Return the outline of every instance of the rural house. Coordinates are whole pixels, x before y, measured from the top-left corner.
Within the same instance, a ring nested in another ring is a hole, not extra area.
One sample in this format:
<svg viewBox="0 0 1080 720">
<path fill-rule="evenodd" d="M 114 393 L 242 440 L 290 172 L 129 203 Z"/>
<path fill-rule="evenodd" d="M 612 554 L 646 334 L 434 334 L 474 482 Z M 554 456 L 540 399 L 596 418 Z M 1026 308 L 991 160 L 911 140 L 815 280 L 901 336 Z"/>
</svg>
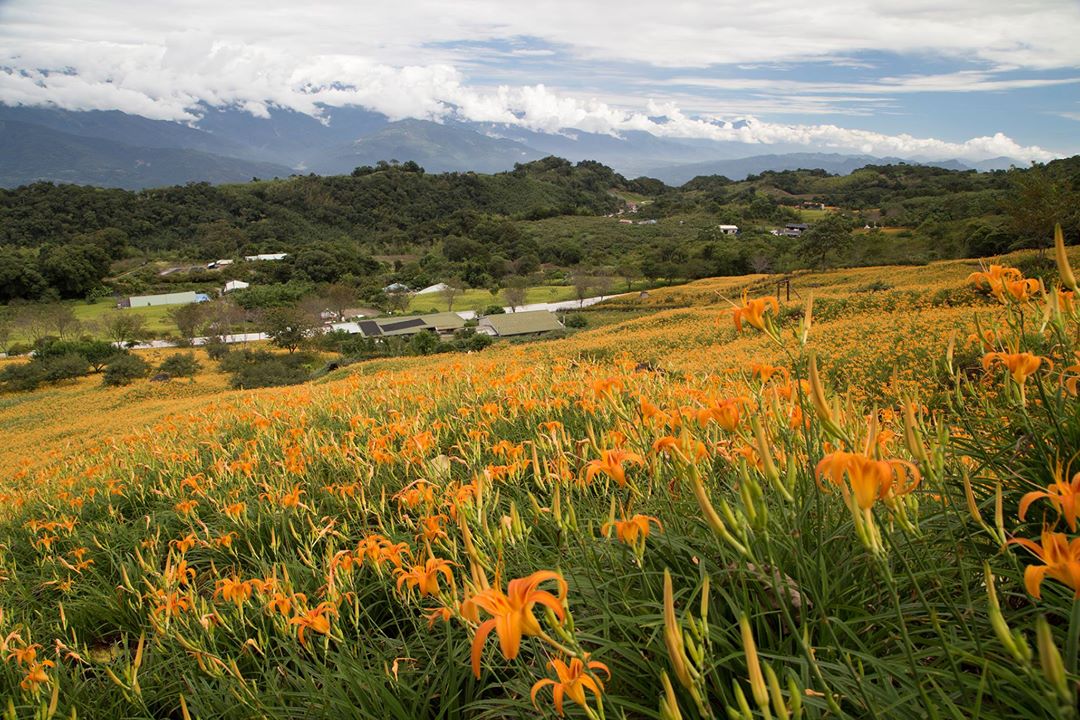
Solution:
<svg viewBox="0 0 1080 720">
<path fill-rule="evenodd" d="M 499 337 L 505 337 L 537 335 L 564 328 L 563 324 L 558 320 L 555 314 L 547 310 L 538 310 L 486 316 L 479 321 L 478 330 Z"/>
</svg>

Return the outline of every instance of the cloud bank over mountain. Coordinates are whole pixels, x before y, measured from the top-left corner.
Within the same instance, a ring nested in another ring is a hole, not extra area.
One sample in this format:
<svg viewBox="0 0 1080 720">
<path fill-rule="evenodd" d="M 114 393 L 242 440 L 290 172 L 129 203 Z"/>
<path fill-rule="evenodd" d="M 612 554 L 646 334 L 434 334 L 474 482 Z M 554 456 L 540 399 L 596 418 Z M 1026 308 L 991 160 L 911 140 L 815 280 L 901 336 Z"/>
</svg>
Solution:
<svg viewBox="0 0 1080 720">
<path fill-rule="evenodd" d="M 973 133 L 945 122 L 922 133 L 904 127 L 904 116 L 924 111 L 904 98 L 944 97 L 1039 93 L 1040 102 L 1063 102 L 1034 114 L 1038 122 L 1068 123 L 1080 69 L 1080 5 L 1049 0 L 1022 3 L 964 1 L 943 5 L 825 0 L 810 8 L 798 3 L 611 3 L 400 0 L 396 2 L 327 2 L 307 5 L 177 0 L 143 6 L 108 0 L 92 3 L 15 0 L 0 5 L 0 101 L 10 105 L 50 105 L 71 110 L 119 110 L 153 119 L 197 123 L 205 107 L 237 107 L 262 118 L 275 106 L 326 119 L 335 107 L 360 106 L 396 119 L 455 120 L 494 123 L 549 133 L 583 132 L 619 135 L 637 130 L 668 138 L 692 138 L 761 146 L 783 145 L 906 157 L 981 159 L 1000 156 L 1041 162 L 1074 150 L 1021 141 L 1001 129 Z"/>
</svg>

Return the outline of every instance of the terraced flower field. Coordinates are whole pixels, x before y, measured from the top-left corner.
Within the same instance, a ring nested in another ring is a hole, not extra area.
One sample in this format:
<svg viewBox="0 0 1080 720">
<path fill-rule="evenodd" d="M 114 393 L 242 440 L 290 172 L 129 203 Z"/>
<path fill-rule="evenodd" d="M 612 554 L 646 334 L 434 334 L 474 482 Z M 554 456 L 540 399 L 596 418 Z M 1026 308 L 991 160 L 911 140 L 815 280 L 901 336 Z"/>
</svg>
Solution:
<svg viewBox="0 0 1080 720">
<path fill-rule="evenodd" d="M 175 413 L 156 399 L 88 405 L 99 422 L 76 451 L 59 449 L 63 440 L 0 418 L 21 452 L 7 454 L 0 498 L 0 637 L 4 637 L 0 681 L 13 716 L 491 718 L 567 715 L 588 718 L 1075 717 L 1080 611 L 1078 356 L 1079 319 L 1063 249 L 1053 287 L 1009 269 L 956 262 L 917 268 L 878 268 L 800 276 L 791 302 L 768 299 L 774 281 L 763 277 L 716 279 L 617 302 L 655 306 L 656 312 L 560 340 L 494 348 L 479 354 L 383 361 L 344 368 L 321 383 L 294 388 L 175 399 Z M 43 424 L 65 423 L 61 409 Z"/>
</svg>

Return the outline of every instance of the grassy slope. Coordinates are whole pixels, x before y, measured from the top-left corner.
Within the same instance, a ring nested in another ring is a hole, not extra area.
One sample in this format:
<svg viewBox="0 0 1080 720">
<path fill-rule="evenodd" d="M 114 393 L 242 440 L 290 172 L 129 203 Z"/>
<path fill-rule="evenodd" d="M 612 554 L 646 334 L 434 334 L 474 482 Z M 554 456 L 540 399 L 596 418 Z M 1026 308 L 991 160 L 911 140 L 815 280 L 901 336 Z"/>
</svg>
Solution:
<svg viewBox="0 0 1080 720">
<path fill-rule="evenodd" d="M 992 559 L 1012 624 L 1031 634 L 1035 611 L 1020 585 L 1021 567 L 967 519 L 955 473 L 919 489 L 919 531 L 903 532 L 881 508 L 881 528 L 901 550 L 882 563 L 862 549 L 838 493 L 822 494 L 804 470 L 798 475 L 798 505 L 784 505 L 767 486 L 768 520 L 731 523 L 754 538 L 749 561 L 709 532 L 678 466 L 648 450 L 657 435 L 684 430 L 707 441 L 716 457 L 705 471 L 711 494 L 745 513 L 737 458 L 756 459 L 746 435 L 732 436 L 694 418 L 698 408 L 761 387 L 744 375 L 755 361 L 799 365 L 759 332 L 735 332 L 726 298 L 766 287 L 768 278 L 718 278 L 650 293 L 648 301 L 621 300 L 630 316 L 650 307 L 656 311 L 559 340 L 495 347 L 483 353 L 385 361 L 349 367 L 312 386 L 216 396 L 213 404 L 177 401 L 172 419 L 133 396 L 120 408 L 107 390 L 91 444 L 81 455 L 20 472 L 0 490 L 28 503 L 0 533 L 13 554 L 0 598 L 23 634 L 52 648 L 54 636 L 98 660 L 52 670 L 61 683 L 60 706 L 144 716 L 176 714 L 180 695 L 198 716 L 288 715 L 303 706 L 306 717 L 529 717 L 529 686 L 545 674 L 546 646 L 532 638 L 513 663 L 503 659 L 489 639 L 481 682 L 470 679 L 468 653 L 475 626 L 457 621 L 429 627 L 424 614 L 452 600 L 396 593 L 390 566 L 341 568 L 334 560 L 372 532 L 409 544 L 419 557 L 451 558 L 456 580 L 468 576 L 470 561 L 457 524 L 446 517 L 425 546 L 420 518 L 442 513 L 462 518 L 493 583 L 554 567 L 568 579 L 575 634 L 560 641 L 586 649 L 614 670 L 607 692 L 608 717 L 651 716 L 659 691 L 659 672 L 673 670 L 662 636 L 662 576 L 671 569 L 680 616 L 697 615 L 703 572 L 713 579 L 703 688 L 716 711 L 734 703 L 733 682 L 748 693 L 738 613 L 747 613 L 763 658 L 791 681 L 813 717 L 921 717 L 930 703 L 944 716 L 1029 717 L 1051 715 L 1055 702 L 1035 669 L 1024 675 L 994 641 L 985 610 L 981 560 Z M 832 385 L 861 405 L 845 422 L 849 433 L 862 425 L 862 407 L 894 407 L 898 396 L 916 389 L 939 411 L 949 385 L 940 361 L 950 333 L 967 334 L 976 312 L 992 316 L 998 309 L 964 287 L 972 263 L 950 262 L 924 267 L 867 268 L 798 276 L 796 289 L 816 297 L 812 344 Z M 225 579 L 272 578 L 306 608 L 325 598 L 337 608 L 325 636 L 314 630 L 302 646 L 288 617 L 264 610 L 267 592 L 236 605 L 219 595 Z M 583 483 L 584 461 L 620 441 L 649 457 L 645 469 L 627 464 L 634 491 L 599 478 Z M 640 559 L 599 529 L 614 506 L 661 518 Z M 104 667 L 125 673 L 141 631 L 148 636 L 139 694 L 123 693 L 103 677 Z M 778 454 L 822 453 L 820 438 L 804 449 L 779 412 L 761 411 Z M 51 531 L 27 529 L 27 518 L 79 516 L 75 530 L 42 544 Z M 165 622 L 148 587 L 179 593 L 194 605 Z M 197 575 L 186 589 L 170 578 L 180 557 L 175 544 L 189 532 L 196 545 L 185 557 Z M 1048 582 L 1042 610 L 1053 614 L 1060 646 L 1066 594 Z M 154 426 L 103 445 L 110 424 L 143 412 L 141 424 Z M 671 414 L 665 425 L 641 421 L 641 395 Z M 975 491 L 991 505 L 995 473 L 979 467 Z M 765 562 L 799 592 L 798 605 L 760 569 Z M 84 546 L 95 564 L 77 576 L 64 569 Z M 1029 480 L 1008 485 L 1009 527 L 1014 525 L 1016 496 Z M 0 666 L 0 683 L 15 688 L 21 672 Z M 427 482 L 438 492 L 434 501 L 408 499 Z M 690 693 L 675 690 L 685 717 L 693 717 Z M 820 691 L 834 692 L 842 711 L 827 711 Z M 226 504 L 247 503 L 239 520 L 226 517 Z M 70 388 L 72 405 L 85 403 L 89 388 Z M 794 329 L 798 302 L 783 310 L 786 327 Z M 876 293 L 862 288 L 884 278 L 893 287 Z M 390 465 L 373 459 L 378 448 L 391 450 Z M 894 415 L 882 414 L 891 432 L 901 429 Z M 638 362 L 650 362 L 657 372 L 634 372 Z M 56 437 L 31 443 L 45 453 Z"/>
<path fill-rule="evenodd" d="M 644 359 L 690 370 L 702 361 L 701 371 L 717 369 L 718 363 L 729 367 L 749 353 L 768 351 L 760 338 L 736 337 L 729 327 L 730 300 L 737 300 L 744 287 L 766 288 L 766 275 L 703 280 L 685 285 L 652 289 L 646 301 L 633 294 L 585 311 L 589 317 L 599 313 L 601 328 L 578 333 L 571 340 L 543 342 L 521 346 L 498 346 L 484 356 L 513 356 L 525 352 L 549 358 L 587 353 L 611 358 L 622 349 Z M 212 372 L 214 365 L 203 358 L 205 368 L 193 391 L 176 382 L 144 401 L 136 391 L 101 388 L 96 376 L 40 393 L 0 396 L 0 427 L 9 443 L 0 458 L 0 468 L 11 468 L 14 460 L 26 452 L 40 457 L 42 451 L 56 449 L 73 436 L 101 438 L 136 427 L 148 425 L 172 411 L 185 412 L 199 404 L 189 396 L 218 396 L 224 387 L 224 377 Z M 923 267 L 870 267 L 800 275 L 792 284 L 796 294 L 811 291 L 819 298 L 851 296 L 858 299 L 853 312 L 867 315 L 862 321 L 884 326 L 907 315 L 905 292 L 917 292 L 927 298 L 937 289 L 958 284 L 979 265 L 978 261 L 946 261 Z M 456 355 L 445 358 L 380 361 L 378 370 L 391 370 L 399 365 L 412 368 L 460 361 Z M 492 296 L 485 290 L 471 290 L 454 304 L 457 309 L 486 306 Z M 875 281 L 886 281 L 893 289 L 876 293 L 854 291 Z M 551 301 L 548 288 L 531 288 L 529 302 Z M 561 300 L 571 297 L 572 288 L 559 287 Z M 923 310 L 931 315 L 942 312 L 924 302 Z M 444 303 L 432 298 L 431 309 L 444 310 Z M 339 371 L 338 376 L 364 370 L 360 366 Z M 86 409 L 84 414 L 68 415 L 64 408 Z M 170 393 L 183 393 L 171 409 Z M 705 312 L 679 310 L 680 306 L 700 308 Z M 887 307 L 890 313 L 882 317 L 878 311 Z M 167 351 L 152 351 L 154 359 Z M 619 321 L 619 312 L 629 319 Z"/>
</svg>

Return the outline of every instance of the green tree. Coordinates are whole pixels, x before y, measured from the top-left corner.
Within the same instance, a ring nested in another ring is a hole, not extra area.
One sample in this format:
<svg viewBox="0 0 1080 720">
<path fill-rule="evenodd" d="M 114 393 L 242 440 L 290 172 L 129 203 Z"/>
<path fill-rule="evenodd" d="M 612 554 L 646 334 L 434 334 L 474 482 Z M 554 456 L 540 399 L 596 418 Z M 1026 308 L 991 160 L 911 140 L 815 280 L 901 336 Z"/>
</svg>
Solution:
<svg viewBox="0 0 1080 720">
<path fill-rule="evenodd" d="M 200 303 L 191 303 L 175 307 L 167 313 L 177 327 L 181 338 L 186 343 L 190 343 L 197 336 L 206 318 L 205 310 Z"/>
<path fill-rule="evenodd" d="M 1012 170 L 1009 174 L 1011 186 L 1006 196 L 1005 208 L 1010 218 L 1013 229 L 1020 238 L 1024 246 L 1045 249 L 1052 241 L 1054 224 L 1059 223 L 1066 224 L 1077 198 L 1069 184 L 1060 178 L 1055 178 L 1045 166 L 1037 165 L 1025 171 Z"/>
<path fill-rule="evenodd" d="M 19 299 L 31 300 L 40 298 L 48 288 L 48 283 L 39 271 L 31 252 L 12 247 L 0 246 L 0 302 L 8 302 Z"/>
<path fill-rule="evenodd" d="M 102 327 L 107 338 L 122 346 L 138 340 L 145 334 L 145 317 L 129 310 L 114 310 L 103 317 Z"/>
<path fill-rule="evenodd" d="M 502 291 L 504 300 L 511 309 L 512 312 L 525 304 L 528 292 L 531 284 L 528 276 L 518 276 L 510 277 Z"/>
<path fill-rule="evenodd" d="M 96 245 L 86 244 L 72 244 L 70 245 L 50 245 L 43 249 L 39 257 L 39 267 L 41 274 L 63 298 L 82 298 L 100 285 L 109 268 L 109 258 L 105 251 Z"/>
<path fill-rule="evenodd" d="M 266 310 L 262 315 L 260 324 L 261 330 L 269 336 L 271 343 L 286 350 L 291 354 L 304 345 L 310 336 L 315 332 L 319 325 L 309 314 L 296 307 L 280 307 Z"/>
<path fill-rule="evenodd" d="M 798 246 L 798 254 L 812 267 L 822 267 L 830 255 L 836 258 L 841 258 L 852 249 L 853 245 L 850 222 L 839 213 L 830 213 L 811 226 L 803 235 Z"/>
<path fill-rule="evenodd" d="M 457 279 L 450 279 L 444 283 L 444 287 L 438 292 L 447 305 L 447 312 L 452 311 L 455 299 L 465 292 L 462 287 L 463 283 Z"/>
</svg>

